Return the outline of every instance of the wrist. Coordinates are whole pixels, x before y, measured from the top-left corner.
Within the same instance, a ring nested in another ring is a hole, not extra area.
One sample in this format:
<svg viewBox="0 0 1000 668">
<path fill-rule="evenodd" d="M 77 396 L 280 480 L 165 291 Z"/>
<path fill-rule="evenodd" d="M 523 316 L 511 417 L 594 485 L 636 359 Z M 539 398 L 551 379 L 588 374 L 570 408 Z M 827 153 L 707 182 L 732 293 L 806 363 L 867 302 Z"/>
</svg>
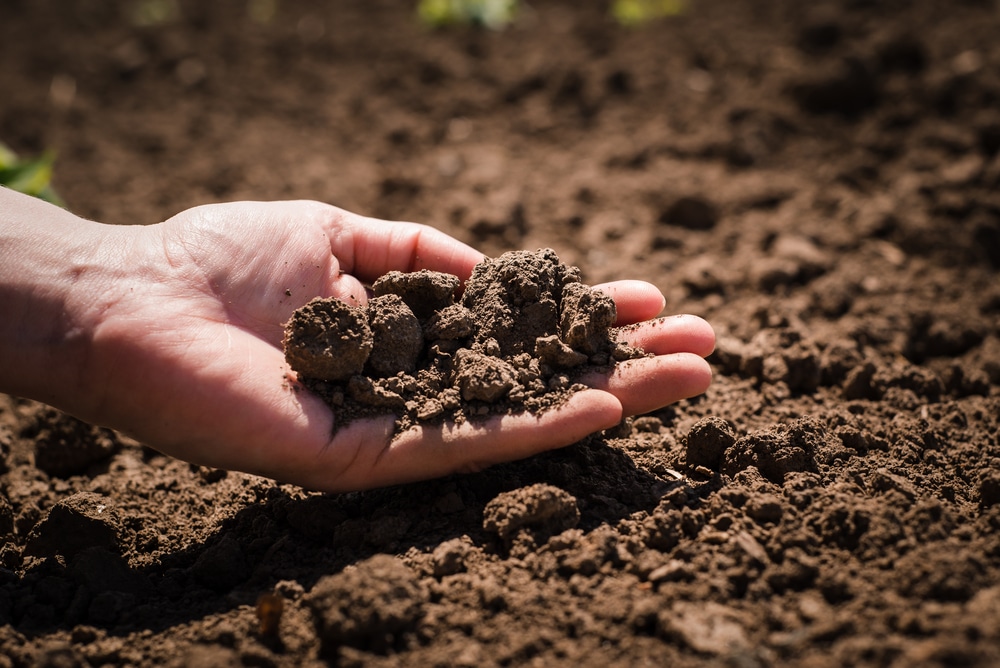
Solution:
<svg viewBox="0 0 1000 668">
<path fill-rule="evenodd" d="M 5 314 L 0 324 L 0 391 L 38 400 L 77 414 L 90 412 L 87 403 L 96 399 L 87 390 L 92 337 L 106 308 L 115 298 L 111 289 L 123 267 L 122 252 L 125 236 L 114 232 L 114 228 L 82 219 L 62 209 L 8 190 L 0 190 L 0 311 Z"/>
</svg>

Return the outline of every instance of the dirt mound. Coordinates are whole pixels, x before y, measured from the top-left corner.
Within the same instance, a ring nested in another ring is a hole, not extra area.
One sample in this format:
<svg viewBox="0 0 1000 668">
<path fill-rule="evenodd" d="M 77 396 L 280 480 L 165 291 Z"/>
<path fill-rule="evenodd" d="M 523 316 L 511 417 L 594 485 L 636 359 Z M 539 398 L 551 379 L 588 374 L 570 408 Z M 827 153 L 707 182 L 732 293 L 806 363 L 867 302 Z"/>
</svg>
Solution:
<svg viewBox="0 0 1000 668">
<path fill-rule="evenodd" d="M 580 283 L 578 268 L 566 266 L 550 248 L 533 252 L 515 250 L 476 265 L 459 302 L 454 301 L 460 282 L 456 276 L 425 270 L 411 273 L 393 272 L 374 281 L 372 299 L 361 309 L 334 298 L 316 298 L 295 312 L 287 325 L 284 342 L 286 358 L 302 383 L 325 399 L 337 414 L 340 427 L 361 416 L 397 413 L 397 433 L 419 423 L 463 422 L 470 418 L 524 411 L 539 412 L 560 405 L 570 394 L 585 387 L 573 379 L 594 369 L 607 370 L 617 361 L 642 356 L 642 352 L 614 341 L 611 328 L 617 316 L 613 299 Z"/>
</svg>

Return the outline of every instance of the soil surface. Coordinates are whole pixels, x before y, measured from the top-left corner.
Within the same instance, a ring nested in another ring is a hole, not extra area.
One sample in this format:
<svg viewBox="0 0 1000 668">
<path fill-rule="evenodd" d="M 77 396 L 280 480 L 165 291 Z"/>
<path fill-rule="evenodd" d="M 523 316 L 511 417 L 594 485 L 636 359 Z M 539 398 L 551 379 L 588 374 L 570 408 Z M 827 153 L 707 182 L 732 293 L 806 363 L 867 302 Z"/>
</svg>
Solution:
<svg viewBox="0 0 1000 668">
<path fill-rule="evenodd" d="M 717 328 L 716 382 L 705 396 L 633 419 L 626 427 L 548 454 L 471 475 L 344 496 L 318 494 L 244 474 L 192 467 L 116 434 L 13 396 L 0 399 L 0 666 L 164 665 L 213 666 L 385 665 L 992 666 L 1000 663 L 1000 45 L 1000 14 L 994 1 L 692 0 L 684 15 L 625 30 L 610 19 L 605 4 L 534 0 L 505 31 L 427 30 L 414 19 L 413 3 L 380 1 L 6 0 L 0 25 L 0 139 L 26 154 L 57 150 L 55 185 L 73 211 L 107 223 L 134 224 L 160 221 L 187 207 L 218 200 L 311 198 L 374 216 L 428 222 L 496 256 L 507 250 L 552 248 L 588 282 L 643 277 L 664 289 L 670 312 L 696 312 Z"/>
</svg>

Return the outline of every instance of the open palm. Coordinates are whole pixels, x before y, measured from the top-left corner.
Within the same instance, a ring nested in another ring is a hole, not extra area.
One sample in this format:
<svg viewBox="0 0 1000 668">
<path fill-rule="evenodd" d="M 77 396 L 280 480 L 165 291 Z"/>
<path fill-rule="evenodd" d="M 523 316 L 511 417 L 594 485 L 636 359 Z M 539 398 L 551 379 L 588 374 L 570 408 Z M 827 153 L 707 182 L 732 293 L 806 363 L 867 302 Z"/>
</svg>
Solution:
<svg viewBox="0 0 1000 668">
<path fill-rule="evenodd" d="M 130 266 L 96 327 L 87 367 L 94 391 L 84 417 L 120 428 L 161 451 L 193 462 L 256 473 L 316 489 L 337 491 L 361 489 L 472 470 L 570 444 L 591 433 L 615 425 L 623 416 L 646 412 L 706 390 L 711 372 L 702 358 L 715 346 L 712 330 L 703 320 L 688 315 L 650 321 L 627 332 L 628 340 L 656 356 L 620 363 L 612 375 L 587 378 L 592 389 L 577 393 L 563 407 L 540 414 L 496 417 L 486 422 L 415 428 L 393 439 L 394 417 L 360 420 L 335 430 L 336 415 L 316 397 L 298 386 L 280 348 L 284 324 L 295 310 L 316 296 L 333 296 L 359 304 L 366 300 L 364 284 L 391 270 L 433 269 L 467 278 L 482 254 L 425 225 L 374 220 L 314 202 L 220 204 L 191 209 L 162 224 L 133 230 L 121 259 Z M 645 321 L 661 311 L 664 300 L 655 287 L 637 280 L 599 285 L 616 299 L 620 324 Z"/>
</svg>

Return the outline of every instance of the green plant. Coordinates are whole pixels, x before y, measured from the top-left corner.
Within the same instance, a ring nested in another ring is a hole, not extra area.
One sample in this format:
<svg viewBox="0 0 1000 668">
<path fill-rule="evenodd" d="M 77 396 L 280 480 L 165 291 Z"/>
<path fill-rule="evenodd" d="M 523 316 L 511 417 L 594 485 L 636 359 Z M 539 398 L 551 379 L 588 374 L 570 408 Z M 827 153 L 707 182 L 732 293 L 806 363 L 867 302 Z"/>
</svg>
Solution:
<svg viewBox="0 0 1000 668">
<path fill-rule="evenodd" d="M 63 202 L 51 185 L 52 171 L 55 157 L 53 152 L 49 151 L 36 158 L 28 159 L 21 159 L 4 144 L 0 142 L 0 185 L 4 186 L 23 193 L 34 196 L 63 207 Z"/>
<path fill-rule="evenodd" d="M 611 9 L 612 16 L 621 24 L 625 26 L 635 26 L 659 18 L 681 14 L 685 9 L 685 0 L 614 0 Z"/>
<path fill-rule="evenodd" d="M 517 10 L 518 0 L 420 0 L 417 11 L 419 16 L 427 25 L 442 26 L 454 24 L 468 24 L 479 25 L 494 29 L 502 28 L 512 21 Z"/>
<path fill-rule="evenodd" d="M 134 0 L 129 7 L 129 18 L 135 27 L 155 27 L 176 21 L 180 15 L 180 7 L 175 0 Z"/>
</svg>

